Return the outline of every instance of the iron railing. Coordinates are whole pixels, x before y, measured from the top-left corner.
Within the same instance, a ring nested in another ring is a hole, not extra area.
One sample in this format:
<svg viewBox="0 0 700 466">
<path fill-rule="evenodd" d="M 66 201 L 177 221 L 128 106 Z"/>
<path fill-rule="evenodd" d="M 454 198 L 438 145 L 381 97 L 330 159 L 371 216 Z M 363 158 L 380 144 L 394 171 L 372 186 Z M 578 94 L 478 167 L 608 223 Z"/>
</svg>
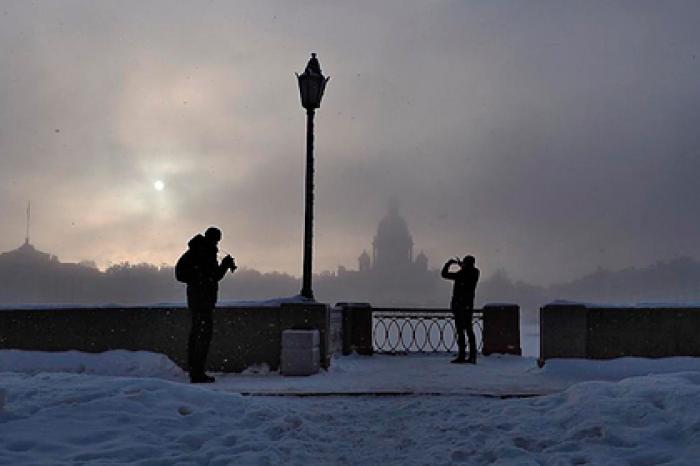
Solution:
<svg viewBox="0 0 700 466">
<path fill-rule="evenodd" d="M 400 354 L 417 353 L 453 352 L 458 350 L 453 312 L 447 309 L 410 309 L 388 308 L 372 308 L 372 332 L 373 348 L 376 353 Z M 475 309 L 473 315 L 473 326 L 477 341 L 478 351 L 482 350 L 483 316 L 482 310 Z"/>
</svg>

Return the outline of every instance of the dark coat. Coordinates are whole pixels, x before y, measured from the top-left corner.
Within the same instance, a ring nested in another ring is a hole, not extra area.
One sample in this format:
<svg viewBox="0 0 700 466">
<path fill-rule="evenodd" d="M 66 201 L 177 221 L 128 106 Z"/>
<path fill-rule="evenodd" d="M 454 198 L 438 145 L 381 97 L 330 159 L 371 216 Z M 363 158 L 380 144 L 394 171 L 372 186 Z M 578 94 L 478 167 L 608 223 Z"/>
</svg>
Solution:
<svg viewBox="0 0 700 466">
<path fill-rule="evenodd" d="M 191 275 L 187 282 L 187 290 L 188 306 L 193 307 L 202 307 L 213 308 L 218 298 L 218 282 L 226 275 L 227 268 L 218 263 L 217 257 L 218 249 L 215 244 L 208 240 L 203 235 L 198 234 L 188 242 L 190 259 Z"/>
<path fill-rule="evenodd" d="M 467 306 L 473 306 L 475 291 L 480 273 L 478 268 L 472 267 L 462 268 L 456 272 L 449 272 L 450 263 L 446 263 L 441 272 L 442 277 L 454 281 L 451 306 L 453 309 Z"/>
</svg>

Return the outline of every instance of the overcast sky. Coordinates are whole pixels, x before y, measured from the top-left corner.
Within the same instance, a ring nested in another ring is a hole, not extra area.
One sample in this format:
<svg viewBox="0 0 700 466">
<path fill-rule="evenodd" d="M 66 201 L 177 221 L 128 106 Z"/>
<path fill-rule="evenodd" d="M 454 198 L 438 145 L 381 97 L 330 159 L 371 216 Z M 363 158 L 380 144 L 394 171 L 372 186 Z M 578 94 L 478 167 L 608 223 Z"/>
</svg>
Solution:
<svg viewBox="0 0 700 466">
<path fill-rule="evenodd" d="M 514 277 L 540 285 L 572 278 L 601 266 L 613 268 L 645 264 L 679 255 L 700 256 L 700 214 L 697 176 L 700 170 L 700 1 L 412 1 L 178 2 L 0 1 L 0 250 L 13 249 L 23 243 L 26 202 L 32 200 L 32 244 L 67 261 L 94 260 L 101 266 L 123 261 L 173 264 L 192 235 L 214 223 L 224 230 L 223 246 L 245 267 L 301 274 L 305 118 L 293 72 L 302 72 L 311 50 L 317 52 L 324 72 L 332 76 L 316 120 L 316 177 L 315 271 L 357 266 L 356 257 L 370 246 L 377 224 L 394 196 L 413 234 L 416 252 L 424 250 L 434 268 L 449 256 L 473 253 L 486 276 L 502 266 Z M 158 179 L 166 185 L 161 192 L 153 187 Z"/>
</svg>

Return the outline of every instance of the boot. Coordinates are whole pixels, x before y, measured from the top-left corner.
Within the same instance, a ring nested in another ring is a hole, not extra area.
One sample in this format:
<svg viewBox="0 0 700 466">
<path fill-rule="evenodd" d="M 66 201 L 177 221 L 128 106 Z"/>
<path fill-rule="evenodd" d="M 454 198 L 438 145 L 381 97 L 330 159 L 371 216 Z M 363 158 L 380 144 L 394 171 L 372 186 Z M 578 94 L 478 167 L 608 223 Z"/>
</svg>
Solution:
<svg viewBox="0 0 700 466">
<path fill-rule="evenodd" d="M 459 353 L 456 358 L 453 359 L 449 362 L 458 364 L 465 363 L 468 361 L 465 358 L 465 354 L 463 353 Z"/>
<path fill-rule="evenodd" d="M 467 360 L 468 363 L 472 364 L 476 364 L 477 354 L 476 340 L 472 330 L 468 335 L 469 337 L 469 356 Z"/>
</svg>

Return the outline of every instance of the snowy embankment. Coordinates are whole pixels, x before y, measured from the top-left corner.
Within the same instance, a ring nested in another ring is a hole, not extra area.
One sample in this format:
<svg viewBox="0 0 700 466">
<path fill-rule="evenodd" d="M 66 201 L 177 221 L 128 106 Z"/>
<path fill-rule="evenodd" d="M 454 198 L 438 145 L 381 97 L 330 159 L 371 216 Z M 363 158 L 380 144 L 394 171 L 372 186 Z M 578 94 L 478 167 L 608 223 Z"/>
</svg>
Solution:
<svg viewBox="0 0 700 466">
<path fill-rule="evenodd" d="M 448 364 L 445 357 L 351 357 L 334 359 L 331 371 L 306 378 L 286 378 L 273 374 L 221 375 L 215 385 L 186 385 L 183 372 L 160 355 L 120 351 L 95 355 L 76 353 L 32 353 L 0 351 L 0 419 L 0 464 L 272 464 L 576 464 L 695 464 L 700 455 L 700 362 L 690 357 L 661 360 L 624 359 L 613 361 L 552 361 L 540 370 L 532 358 L 498 357 L 481 358 L 477 367 Z M 351 394 L 375 389 L 420 395 L 399 396 L 248 396 L 235 392 L 330 393 L 344 389 Z M 528 391 L 524 389 L 556 393 L 538 397 L 501 399 L 472 393 Z M 677 373 L 628 376 L 666 371 Z"/>
<path fill-rule="evenodd" d="M 542 462 L 546 464 L 660 464 L 672 460 L 680 464 L 693 464 L 700 455 L 700 414 L 695 407 L 700 396 L 700 373 L 635 377 L 617 383 L 593 382 L 578 384 L 561 393 L 537 398 L 504 400 L 475 397 L 363 397 L 314 398 L 251 397 L 158 379 L 101 377 L 71 374 L 4 375 L 3 382 L 8 399 L 0 416 L 0 464 L 69 464 L 99 462 L 123 464 L 423 464 Z"/>
</svg>

